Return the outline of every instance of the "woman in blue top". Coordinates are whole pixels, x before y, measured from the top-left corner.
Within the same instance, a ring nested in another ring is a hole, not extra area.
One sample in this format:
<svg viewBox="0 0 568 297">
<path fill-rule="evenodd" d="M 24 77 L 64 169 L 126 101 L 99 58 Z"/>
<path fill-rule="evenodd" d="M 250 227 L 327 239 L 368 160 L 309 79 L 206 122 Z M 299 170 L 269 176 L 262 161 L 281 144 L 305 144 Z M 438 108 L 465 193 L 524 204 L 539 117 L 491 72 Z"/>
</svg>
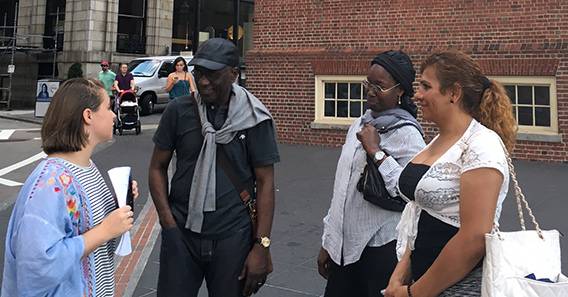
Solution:
<svg viewBox="0 0 568 297">
<path fill-rule="evenodd" d="M 41 132 L 43 149 L 47 156 L 30 175 L 23 186 L 16 201 L 8 226 L 5 244 L 4 270 L 1 296 L 114 296 L 114 270 L 113 255 L 115 247 L 114 239 L 130 229 L 133 224 L 133 213 L 128 205 L 117 209 L 115 200 L 91 159 L 95 146 L 111 139 L 114 115 L 110 108 L 110 99 L 102 85 L 96 81 L 79 78 L 66 81 L 56 92 L 45 116 Z M 132 182 L 134 198 L 138 196 L 137 184 Z"/>
<path fill-rule="evenodd" d="M 167 83 L 165 89 L 169 94 L 170 100 L 180 96 L 188 95 L 196 91 L 195 83 L 192 75 L 188 71 L 187 63 L 183 57 L 179 57 L 174 60 L 174 72 L 170 73 L 167 79 Z"/>
</svg>

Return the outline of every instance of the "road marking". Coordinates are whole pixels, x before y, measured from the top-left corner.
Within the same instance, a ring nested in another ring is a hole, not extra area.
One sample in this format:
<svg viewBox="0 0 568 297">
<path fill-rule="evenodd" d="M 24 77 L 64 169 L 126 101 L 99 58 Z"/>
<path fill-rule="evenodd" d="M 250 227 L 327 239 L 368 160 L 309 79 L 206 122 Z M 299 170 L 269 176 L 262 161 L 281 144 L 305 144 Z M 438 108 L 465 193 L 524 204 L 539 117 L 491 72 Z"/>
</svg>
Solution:
<svg viewBox="0 0 568 297">
<path fill-rule="evenodd" d="M 159 124 L 151 124 L 149 125 L 142 125 L 142 130 L 152 130 L 157 129 L 158 125 Z"/>
<path fill-rule="evenodd" d="M 20 186 L 24 184 L 17 182 L 9 180 L 2 178 L 0 178 L 0 184 L 12 187 L 16 186 Z"/>
<path fill-rule="evenodd" d="M 2 169 L 0 169 L 0 176 L 2 176 L 13 171 L 25 166 L 45 157 L 47 155 L 43 152 L 41 152 L 37 154 L 24 160 L 12 165 Z"/>
<path fill-rule="evenodd" d="M 8 129 L 6 130 L 0 130 L 0 140 L 8 140 L 12 134 L 17 130 L 13 129 Z"/>
</svg>

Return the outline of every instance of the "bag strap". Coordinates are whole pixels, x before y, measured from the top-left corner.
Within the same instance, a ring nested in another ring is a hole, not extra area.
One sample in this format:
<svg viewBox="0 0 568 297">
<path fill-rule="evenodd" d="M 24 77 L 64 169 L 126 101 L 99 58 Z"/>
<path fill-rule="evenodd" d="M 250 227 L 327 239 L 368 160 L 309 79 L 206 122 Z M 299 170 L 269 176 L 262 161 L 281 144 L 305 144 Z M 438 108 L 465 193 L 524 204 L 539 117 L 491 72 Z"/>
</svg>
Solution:
<svg viewBox="0 0 568 297">
<path fill-rule="evenodd" d="M 251 202 L 252 198 L 248 190 L 247 191 L 246 183 L 241 182 L 228 157 L 224 149 L 221 145 L 217 145 L 217 155 L 216 159 L 217 163 L 222 168 L 229 178 L 231 182 L 239 194 L 242 202 L 247 205 Z"/>
<path fill-rule="evenodd" d="M 416 125 L 417 124 L 415 124 L 411 122 L 401 122 L 403 123 L 393 125 L 388 127 L 383 127 L 379 129 L 378 128 L 378 133 L 381 134 L 387 133 L 388 132 L 399 128 L 405 126 L 412 126 L 416 128 L 416 129 L 420 131 Z"/>
<path fill-rule="evenodd" d="M 245 183 L 241 182 L 232 164 L 229 160 L 227 155 L 222 145 L 217 145 L 216 158 L 216 162 L 223 170 L 227 175 L 236 190 L 239 194 L 241 200 L 248 208 L 252 208 L 252 197 L 248 191 Z M 193 102 L 194 110 L 195 113 L 198 118 L 198 124 L 201 131 L 202 128 L 200 116 L 198 108 L 198 103 L 194 95 L 190 95 Z"/>
<path fill-rule="evenodd" d="M 509 173 L 513 182 L 513 183 L 517 205 L 517 210 L 520 223 L 522 231 L 525 231 L 526 229 L 523 210 L 523 205 L 526 210 L 533 223 L 538 234 L 541 239 L 544 239 L 540 226 L 533 214 L 532 210 L 529 205 L 527 200 L 520 187 L 519 183 L 517 179 L 515 168 L 512 162 L 512 160 L 506 148 L 501 139 L 500 138 L 500 142 L 503 149 L 504 150 L 508 165 Z M 496 230 L 499 231 L 498 227 L 496 226 Z"/>
</svg>

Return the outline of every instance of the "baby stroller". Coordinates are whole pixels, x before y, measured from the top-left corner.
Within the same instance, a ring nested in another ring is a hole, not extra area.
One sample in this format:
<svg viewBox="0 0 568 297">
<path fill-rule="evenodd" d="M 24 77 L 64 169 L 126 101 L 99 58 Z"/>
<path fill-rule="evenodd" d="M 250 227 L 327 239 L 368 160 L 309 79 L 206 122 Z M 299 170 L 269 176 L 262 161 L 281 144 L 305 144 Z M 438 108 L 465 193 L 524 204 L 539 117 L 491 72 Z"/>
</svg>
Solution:
<svg viewBox="0 0 568 297">
<path fill-rule="evenodd" d="M 128 130 L 135 129 L 137 135 L 141 133 L 141 125 L 139 111 L 139 107 L 137 99 L 135 94 L 131 91 L 123 91 L 116 96 L 115 108 L 115 112 L 117 116 L 116 121 L 114 125 L 114 134 L 118 129 L 118 134 L 122 135 L 124 129 Z"/>
</svg>

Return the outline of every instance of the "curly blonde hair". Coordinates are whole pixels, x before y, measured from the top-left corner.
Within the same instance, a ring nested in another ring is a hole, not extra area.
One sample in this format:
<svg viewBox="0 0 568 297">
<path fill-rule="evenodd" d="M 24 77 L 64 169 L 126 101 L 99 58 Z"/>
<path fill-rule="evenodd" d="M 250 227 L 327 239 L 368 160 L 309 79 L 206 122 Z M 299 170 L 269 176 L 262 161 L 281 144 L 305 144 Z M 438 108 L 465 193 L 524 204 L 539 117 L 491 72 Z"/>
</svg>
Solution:
<svg viewBox="0 0 568 297">
<path fill-rule="evenodd" d="M 501 83 L 490 79 L 487 86 L 487 79 L 481 70 L 480 66 L 469 56 L 459 51 L 448 51 L 430 55 L 421 65 L 421 74 L 427 67 L 434 67 L 436 76 L 440 83 L 440 91 L 443 95 L 450 89 L 459 86 L 462 92 L 462 100 L 459 101 L 462 108 L 475 119 L 488 128 L 494 131 L 500 136 L 508 151 L 512 152 L 516 141 L 517 125 L 512 109 L 511 101 Z"/>
</svg>

